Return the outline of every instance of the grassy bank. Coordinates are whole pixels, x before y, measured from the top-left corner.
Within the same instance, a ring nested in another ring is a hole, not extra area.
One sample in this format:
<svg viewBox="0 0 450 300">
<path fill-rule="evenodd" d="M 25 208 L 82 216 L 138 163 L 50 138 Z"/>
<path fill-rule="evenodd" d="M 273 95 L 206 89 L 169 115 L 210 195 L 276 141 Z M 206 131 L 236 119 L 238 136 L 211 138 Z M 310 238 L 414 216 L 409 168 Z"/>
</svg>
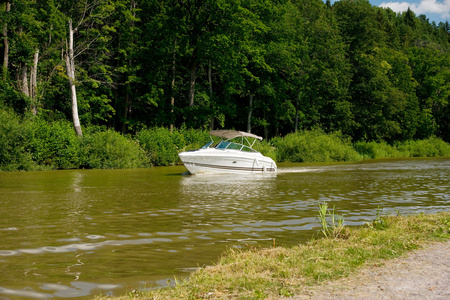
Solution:
<svg viewBox="0 0 450 300">
<path fill-rule="evenodd" d="M 339 227 L 332 227 L 334 234 L 329 235 L 325 238 L 314 239 L 304 244 L 289 248 L 275 247 L 268 249 L 251 248 L 247 250 L 230 249 L 224 254 L 216 265 L 205 267 L 193 273 L 188 281 L 178 282 L 176 286 L 161 289 L 142 292 L 134 292 L 116 299 L 224 299 L 232 298 L 249 299 L 257 299 L 287 297 L 299 294 L 308 286 L 328 280 L 349 276 L 363 266 L 376 263 L 381 265 L 384 260 L 398 257 L 411 250 L 418 249 L 431 242 L 446 240 L 450 238 L 450 211 L 429 215 L 424 214 L 405 217 L 399 216 L 378 216 L 373 222 L 357 228 Z M 108 299 L 100 296 L 95 299 Z"/>
<path fill-rule="evenodd" d="M 115 131 L 101 127 L 91 126 L 83 129 L 83 137 L 77 137 L 71 123 L 66 121 L 49 122 L 36 118 L 19 117 L 9 110 L 0 109 L 0 171 L 94 168 L 132 168 L 174 165 L 180 163 L 177 153 L 187 150 L 197 149 L 210 140 L 207 130 L 198 130 L 182 128 L 171 131 L 166 128 L 157 128 L 143 129 L 133 135 L 123 135 Z M 293 133 L 256 144 L 255 148 L 263 154 L 272 158 L 278 162 L 317 162 L 358 161 L 363 159 L 384 158 L 425 157 L 450 156 L 450 145 L 439 138 L 432 137 L 425 140 L 397 142 L 391 145 L 384 142 L 368 142 L 362 141 L 354 143 L 347 137 L 338 132 L 326 133 L 320 130 Z"/>
</svg>

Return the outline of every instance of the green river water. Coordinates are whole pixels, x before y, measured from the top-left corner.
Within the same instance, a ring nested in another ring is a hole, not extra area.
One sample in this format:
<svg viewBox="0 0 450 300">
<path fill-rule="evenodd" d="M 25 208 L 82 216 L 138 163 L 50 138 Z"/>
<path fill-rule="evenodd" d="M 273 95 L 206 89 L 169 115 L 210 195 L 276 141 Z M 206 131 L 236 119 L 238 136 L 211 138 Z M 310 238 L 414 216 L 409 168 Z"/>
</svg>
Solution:
<svg viewBox="0 0 450 300">
<path fill-rule="evenodd" d="M 319 230 L 317 219 L 319 203 L 327 202 L 343 215 L 347 226 L 361 225 L 374 219 L 379 206 L 385 214 L 431 213 L 450 209 L 450 158 L 383 160 L 341 164 L 280 164 L 277 175 L 186 175 L 184 166 L 126 170 L 82 170 L 0 173 L 0 299 L 88 298 L 95 294 L 120 295 L 135 289 L 153 288 L 173 283 L 174 277 L 183 278 L 199 267 L 214 263 L 228 247 L 269 246 L 273 244 L 289 246 L 306 241 Z"/>
</svg>

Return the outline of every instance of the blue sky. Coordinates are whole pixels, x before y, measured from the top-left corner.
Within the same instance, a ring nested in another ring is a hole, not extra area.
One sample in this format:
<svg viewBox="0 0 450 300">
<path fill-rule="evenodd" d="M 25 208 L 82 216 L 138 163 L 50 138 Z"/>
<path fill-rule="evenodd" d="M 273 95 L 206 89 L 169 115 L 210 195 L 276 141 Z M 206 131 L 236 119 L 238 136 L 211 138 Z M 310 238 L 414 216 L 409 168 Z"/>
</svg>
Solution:
<svg viewBox="0 0 450 300">
<path fill-rule="evenodd" d="M 450 21 L 450 0 L 369 0 L 370 3 L 375 6 L 388 7 L 392 9 L 393 11 L 398 12 L 406 11 L 410 7 L 413 12 L 418 16 L 422 14 L 428 18 L 430 22 L 435 21 L 436 23 Z M 335 2 L 334 0 L 331 0 L 331 4 Z"/>
</svg>

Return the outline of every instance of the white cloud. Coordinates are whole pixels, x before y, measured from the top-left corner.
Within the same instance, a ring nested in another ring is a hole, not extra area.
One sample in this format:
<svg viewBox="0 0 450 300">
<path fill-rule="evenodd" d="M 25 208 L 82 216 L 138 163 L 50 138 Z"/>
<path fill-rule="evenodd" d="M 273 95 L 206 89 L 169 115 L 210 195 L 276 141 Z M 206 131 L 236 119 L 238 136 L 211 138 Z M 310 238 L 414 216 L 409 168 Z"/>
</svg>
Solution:
<svg viewBox="0 0 450 300">
<path fill-rule="evenodd" d="M 409 8 L 417 15 L 435 13 L 439 15 L 444 19 L 450 19 L 450 0 L 444 0 L 443 2 L 439 2 L 435 0 L 420 0 L 420 3 L 400 2 L 384 2 L 379 5 L 381 7 L 390 8 L 396 12 L 401 12 L 405 11 Z"/>
</svg>

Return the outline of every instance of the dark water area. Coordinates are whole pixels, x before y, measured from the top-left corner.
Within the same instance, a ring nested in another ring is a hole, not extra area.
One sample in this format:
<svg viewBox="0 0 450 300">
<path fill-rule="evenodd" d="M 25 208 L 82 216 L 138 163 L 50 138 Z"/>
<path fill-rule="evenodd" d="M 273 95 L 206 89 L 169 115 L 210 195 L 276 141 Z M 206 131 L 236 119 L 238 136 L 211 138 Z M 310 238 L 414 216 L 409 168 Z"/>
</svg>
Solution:
<svg viewBox="0 0 450 300">
<path fill-rule="evenodd" d="M 400 214 L 431 213 L 450 210 L 450 158 L 383 160 L 341 164 L 280 164 L 278 174 L 266 175 L 186 175 L 184 166 L 128 170 L 82 170 L 0 173 L 0 299 L 86 298 L 95 294 L 120 295 L 135 289 L 156 288 L 187 276 L 198 267 L 213 264 L 228 247 L 268 247 L 273 244 L 289 246 L 304 242 L 318 232 L 320 226 L 316 219 L 319 203 L 326 202 L 344 216 L 346 226 L 361 225 L 374 219 L 379 206 L 385 214 Z"/>
</svg>

